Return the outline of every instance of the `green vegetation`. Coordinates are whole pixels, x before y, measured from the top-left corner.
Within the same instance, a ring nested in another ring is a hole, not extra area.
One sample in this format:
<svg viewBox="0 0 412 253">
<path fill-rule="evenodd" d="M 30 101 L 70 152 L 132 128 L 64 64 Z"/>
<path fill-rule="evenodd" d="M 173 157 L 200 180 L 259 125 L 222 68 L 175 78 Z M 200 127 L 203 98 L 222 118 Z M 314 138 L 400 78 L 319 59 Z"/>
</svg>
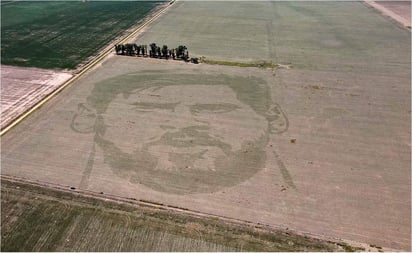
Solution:
<svg viewBox="0 0 412 253">
<path fill-rule="evenodd" d="M 355 247 L 351 246 L 346 243 L 340 242 L 341 243 L 337 243 L 337 245 L 343 248 L 345 252 L 352 252 L 365 251 L 365 248 L 361 247 Z"/>
<path fill-rule="evenodd" d="M 170 56 L 175 60 L 183 60 L 187 62 L 190 61 L 189 54 L 186 46 L 180 44 L 177 48 L 169 50 L 167 45 L 163 45 L 162 48 L 156 45 L 156 43 L 152 43 L 149 45 L 150 49 L 149 51 L 149 55 L 147 55 L 147 45 L 141 45 L 126 43 L 128 44 L 119 44 L 115 45 L 115 50 L 117 55 L 138 56 L 154 58 L 160 58 L 169 59 Z"/>
<path fill-rule="evenodd" d="M 76 194 L 48 189 L 37 186 L 11 182 L 2 180 L 1 193 L 2 251 L 300 251 L 304 250 L 317 251 L 335 251 L 340 249 L 334 242 L 326 242 L 286 232 L 274 231 L 266 231 L 262 229 L 224 222 L 215 218 L 200 218 L 165 210 L 156 210 L 151 208 L 100 200 Z"/>
<path fill-rule="evenodd" d="M 54 69 L 73 69 L 89 57 L 95 54 L 103 47 L 126 30 L 139 22 L 161 2 L 141 1 L 96 1 L 79 2 L 67 1 L 46 1 L 42 2 L 34 1 L 17 1 L 12 3 L 3 4 L 1 10 L 1 64 L 30 67 L 36 67 Z"/>
<path fill-rule="evenodd" d="M 249 67 L 268 68 L 275 68 L 279 67 L 279 64 L 275 64 L 271 62 L 264 62 L 266 61 L 258 62 L 248 62 L 250 63 L 243 62 L 223 61 L 210 60 L 205 58 L 202 58 L 201 61 L 203 63 L 213 65 L 221 65 L 230 66 L 245 67 Z"/>
<path fill-rule="evenodd" d="M 373 247 L 378 249 L 382 249 L 382 247 L 377 245 L 371 244 L 370 243 L 370 247 Z"/>
</svg>

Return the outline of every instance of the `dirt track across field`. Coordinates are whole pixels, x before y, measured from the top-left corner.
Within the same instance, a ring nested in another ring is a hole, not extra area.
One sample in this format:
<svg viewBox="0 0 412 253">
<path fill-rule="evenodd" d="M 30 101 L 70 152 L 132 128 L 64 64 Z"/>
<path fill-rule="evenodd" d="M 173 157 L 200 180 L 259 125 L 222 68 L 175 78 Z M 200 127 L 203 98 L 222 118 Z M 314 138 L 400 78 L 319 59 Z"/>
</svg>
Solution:
<svg viewBox="0 0 412 253">
<path fill-rule="evenodd" d="M 395 20 L 404 26 L 410 28 L 411 26 L 411 1 L 377 1 L 365 0 L 365 2 L 375 8 L 379 11 L 382 12 L 383 15 L 388 16 Z"/>
</svg>

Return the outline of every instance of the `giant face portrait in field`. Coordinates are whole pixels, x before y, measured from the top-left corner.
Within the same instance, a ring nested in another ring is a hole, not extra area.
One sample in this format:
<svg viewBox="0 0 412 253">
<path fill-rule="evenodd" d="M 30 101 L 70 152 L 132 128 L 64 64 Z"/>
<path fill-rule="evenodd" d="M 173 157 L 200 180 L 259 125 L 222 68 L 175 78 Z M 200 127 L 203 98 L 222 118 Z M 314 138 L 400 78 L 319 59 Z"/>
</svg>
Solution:
<svg viewBox="0 0 412 253">
<path fill-rule="evenodd" d="M 252 176 L 265 166 L 266 155 L 265 148 L 269 140 L 269 134 L 285 131 L 287 125 L 286 118 L 278 105 L 272 102 L 267 84 L 262 79 L 241 77 L 183 74 L 157 73 L 135 73 L 112 78 L 96 84 L 86 103 L 79 105 L 79 110 L 73 119 L 72 128 L 79 132 L 95 132 L 95 142 L 104 154 L 104 159 L 116 175 L 136 184 L 141 184 L 159 191 L 179 194 L 212 192 L 241 183 Z"/>
</svg>

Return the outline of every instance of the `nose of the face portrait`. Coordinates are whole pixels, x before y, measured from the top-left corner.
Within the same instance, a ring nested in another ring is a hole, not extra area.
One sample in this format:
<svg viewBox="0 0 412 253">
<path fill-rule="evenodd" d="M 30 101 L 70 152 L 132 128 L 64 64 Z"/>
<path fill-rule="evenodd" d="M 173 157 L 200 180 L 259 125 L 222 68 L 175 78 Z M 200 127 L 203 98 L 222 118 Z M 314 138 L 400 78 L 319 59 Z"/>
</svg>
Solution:
<svg viewBox="0 0 412 253">
<path fill-rule="evenodd" d="M 174 109 L 173 111 L 176 116 L 180 116 L 179 115 L 182 117 L 182 116 L 186 117 L 191 116 L 191 114 L 189 106 L 184 104 L 178 104 Z"/>
<path fill-rule="evenodd" d="M 176 128 L 181 128 L 193 126 L 208 126 L 207 122 L 202 121 L 195 115 L 191 112 L 190 107 L 189 105 L 182 104 L 178 104 L 174 109 L 169 121 L 170 125 Z"/>
</svg>

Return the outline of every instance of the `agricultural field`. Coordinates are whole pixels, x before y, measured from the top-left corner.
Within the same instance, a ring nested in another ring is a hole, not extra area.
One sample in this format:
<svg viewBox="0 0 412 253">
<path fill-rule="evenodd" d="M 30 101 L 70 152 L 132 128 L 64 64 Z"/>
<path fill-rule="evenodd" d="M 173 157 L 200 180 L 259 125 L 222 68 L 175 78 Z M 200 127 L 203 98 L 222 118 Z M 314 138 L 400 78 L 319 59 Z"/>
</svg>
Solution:
<svg viewBox="0 0 412 253">
<path fill-rule="evenodd" d="M 165 44 L 171 47 L 176 47 L 181 44 L 186 45 L 192 57 L 199 57 L 203 56 L 210 60 L 244 62 L 271 62 L 279 64 L 291 65 L 295 69 L 358 73 L 372 73 L 376 72 L 384 74 L 403 71 L 398 69 L 398 63 L 409 62 L 409 52 L 410 32 L 406 29 L 399 28 L 374 9 L 361 2 L 345 2 L 327 1 L 320 3 L 293 1 L 273 1 L 257 4 L 253 2 L 245 2 L 227 7 L 224 3 L 204 1 L 197 2 L 177 2 L 167 15 L 160 17 L 155 25 L 145 31 L 142 35 L 134 40 L 138 44 L 148 44 L 155 42 L 160 46 Z M 406 50 L 403 54 L 399 54 L 400 50 Z M 374 59 L 374 64 L 370 64 L 370 59 Z"/>
<path fill-rule="evenodd" d="M 204 56 L 214 64 L 189 64 L 177 61 L 113 55 L 95 69 L 87 74 L 2 137 L 2 174 L 99 193 L 174 206 L 205 214 L 236 219 L 256 224 L 302 232 L 322 239 L 338 238 L 381 249 L 409 250 L 411 246 L 411 160 L 410 155 L 411 89 L 410 32 L 361 2 L 237 2 L 185 2 L 176 3 L 140 36 L 131 40 L 139 44 L 155 43 L 172 47 L 182 44 L 188 46 L 191 56 Z M 259 62 L 273 63 L 270 68 L 240 67 Z"/>
<path fill-rule="evenodd" d="M 123 204 L 86 197 L 73 193 L 62 192 L 37 186 L 18 183 L 1 180 L 1 193 L 2 251 L 150 251 L 154 252 L 163 251 L 307 251 L 343 251 L 347 249 L 355 249 L 343 243 L 324 242 L 286 232 L 270 232 L 257 228 L 251 228 L 243 225 L 224 222 L 208 218 L 201 218 L 188 215 L 183 215 L 170 211 Z"/>
<path fill-rule="evenodd" d="M 16 118 L 44 98 L 48 94 L 56 89 L 63 83 L 69 79 L 72 75 L 69 73 L 33 68 L 26 68 L 10 66 L 1 66 L 1 100 L 0 104 L 1 112 L 0 129 L 2 129 L 9 124 Z"/>
<path fill-rule="evenodd" d="M 49 69 L 74 69 L 80 64 L 96 53 L 115 38 L 131 27 L 137 24 L 161 3 L 161 1 L 20 1 L 6 2 L 2 1 L 1 10 L 1 64 L 28 67 L 33 67 Z"/>
</svg>

